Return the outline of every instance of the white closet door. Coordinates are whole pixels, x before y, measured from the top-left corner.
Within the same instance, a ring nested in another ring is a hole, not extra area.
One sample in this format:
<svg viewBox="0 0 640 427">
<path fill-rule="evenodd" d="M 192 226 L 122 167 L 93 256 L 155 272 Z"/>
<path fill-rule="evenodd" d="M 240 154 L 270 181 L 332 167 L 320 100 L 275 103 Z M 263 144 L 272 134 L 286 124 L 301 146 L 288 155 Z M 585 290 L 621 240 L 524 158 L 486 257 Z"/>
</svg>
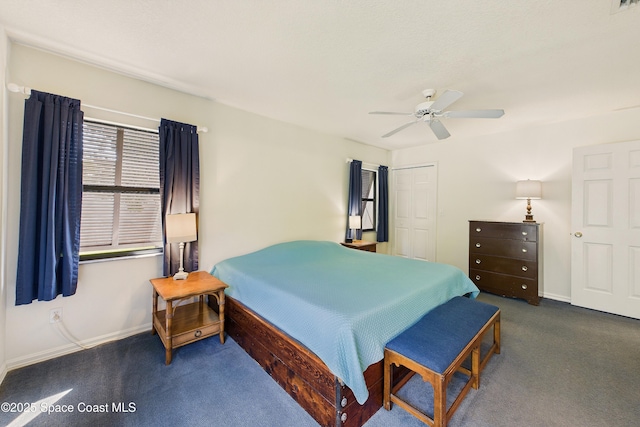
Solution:
<svg viewBox="0 0 640 427">
<path fill-rule="evenodd" d="M 398 256 L 435 262 L 436 235 L 437 193 L 437 168 L 434 164 L 428 166 L 395 170 L 393 176 L 393 247 L 392 253 Z"/>
</svg>

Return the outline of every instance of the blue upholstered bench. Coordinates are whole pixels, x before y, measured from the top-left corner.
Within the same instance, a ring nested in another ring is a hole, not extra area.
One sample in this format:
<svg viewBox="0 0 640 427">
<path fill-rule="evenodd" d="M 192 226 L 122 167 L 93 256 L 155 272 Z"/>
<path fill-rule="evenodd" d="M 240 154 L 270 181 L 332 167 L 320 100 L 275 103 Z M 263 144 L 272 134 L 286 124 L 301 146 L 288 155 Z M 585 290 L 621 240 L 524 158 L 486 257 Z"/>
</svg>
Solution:
<svg viewBox="0 0 640 427">
<path fill-rule="evenodd" d="M 416 323 L 393 339 L 386 345 L 384 353 L 384 381 L 383 404 L 387 410 L 391 410 L 391 403 L 395 403 L 428 425 L 442 427 L 446 426 L 455 411 L 471 387 L 477 389 L 480 384 L 480 373 L 493 354 L 500 354 L 500 310 L 495 306 L 464 297 L 456 297 L 430 311 Z M 434 395 L 433 418 L 429 416 L 400 398 L 396 394 L 414 373 L 420 374 L 424 381 L 429 381 L 433 388 Z M 447 386 L 455 372 L 461 372 L 469 377 L 448 411 L 446 402 Z M 392 389 L 393 364 L 408 368 L 412 373 L 407 376 Z M 484 337 L 493 325 L 493 342 L 483 359 L 481 356 L 480 347 Z M 464 368 L 461 364 L 471 356 L 471 369 Z"/>
</svg>

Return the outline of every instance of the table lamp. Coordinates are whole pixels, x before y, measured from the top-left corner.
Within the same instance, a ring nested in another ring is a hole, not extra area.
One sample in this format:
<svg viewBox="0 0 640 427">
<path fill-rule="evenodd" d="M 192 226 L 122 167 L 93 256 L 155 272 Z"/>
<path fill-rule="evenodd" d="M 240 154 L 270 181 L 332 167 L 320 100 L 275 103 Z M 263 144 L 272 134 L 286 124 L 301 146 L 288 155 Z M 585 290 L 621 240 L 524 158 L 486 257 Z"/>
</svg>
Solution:
<svg viewBox="0 0 640 427">
<path fill-rule="evenodd" d="M 188 276 L 188 272 L 184 271 L 183 263 L 184 257 L 184 246 L 185 242 L 197 241 L 196 221 L 196 217 L 195 213 L 186 213 L 182 214 L 171 214 L 166 216 L 165 230 L 166 232 L 166 243 L 179 243 L 179 251 L 180 265 L 179 270 L 173 277 L 174 280 L 185 280 Z"/>
<path fill-rule="evenodd" d="M 351 239 L 346 239 L 346 243 L 351 243 L 354 239 L 355 241 L 357 236 L 357 232 L 361 227 L 361 216 L 357 215 L 353 215 L 349 216 L 349 227 L 352 231 L 351 235 L 354 237 Z"/>
<path fill-rule="evenodd" d="M 531 213 L 532 208 L 531 205 L 531 199 L 541 199 L 541 182 L 536 180 L 524 180 L 516 182 L 516 199 L 527 199 L 527 213 L 523 222 L 530 222 L 534 223 L 537 222 L 533 219 L 533 215 Z"/>
</svg>

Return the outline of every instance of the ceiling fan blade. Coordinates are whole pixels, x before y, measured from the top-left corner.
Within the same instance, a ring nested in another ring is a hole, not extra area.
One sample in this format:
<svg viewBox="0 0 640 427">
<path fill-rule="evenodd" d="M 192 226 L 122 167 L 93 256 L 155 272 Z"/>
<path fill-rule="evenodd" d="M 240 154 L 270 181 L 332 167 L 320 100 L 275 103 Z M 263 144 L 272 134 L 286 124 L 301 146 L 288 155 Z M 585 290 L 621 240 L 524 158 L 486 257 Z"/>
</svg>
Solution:
<svg viewBox="0 0 640 427">
<path fill-rule="evenodd" d="M 441 122 L 435 119 L 431 119 L 429 122 L 429 125 L 436 136 L 439 140 L 445 139 L 449 137 L 451 135 L 450 134 Z"/>
<path fill-rule="evenodd" d="M 463 93 L 459 91 L 455 90 L 445 90 L 433 103 L 430 108 L 433 111 L 441 111 L 462 97 Z"/>
<path fill-rule="evenodd" d="M 498 118 L 504 116 L 504 110 L 500 109 L 487 109 L 483 110 L 474 110 L 452 111 L 443 112 L 443 116 L 447 118 Z"/>
<path fill-rule="evenodd" d="M 410 122 L 403 125 L 393 130 L 382 136 L 382 138 L 385 138 L 391 136 L 400 131 L 418 122 L 418 120 L 416 120 L 411 122 Z"/>
<path fill-rule="evenodd" d="M 393 112 L 375 111 L 371 112 L 369 112 L 369 114 L 373 114 L 392 115 L 403 115 L 410 116 L 415 114 L 413 113 L 409 113 Z"/>
</svg>

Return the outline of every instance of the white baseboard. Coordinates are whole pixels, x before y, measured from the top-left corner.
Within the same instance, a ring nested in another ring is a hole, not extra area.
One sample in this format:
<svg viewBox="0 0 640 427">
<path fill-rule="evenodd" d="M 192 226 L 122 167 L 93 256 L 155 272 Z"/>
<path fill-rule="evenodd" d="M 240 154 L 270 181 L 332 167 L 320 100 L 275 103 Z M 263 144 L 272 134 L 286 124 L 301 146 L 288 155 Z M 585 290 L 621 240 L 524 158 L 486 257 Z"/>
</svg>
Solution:
<svg viewBox="0 0 640 427">
<path fill-rule="evenodd" d="M 86 347 L 92 347 L 109 342 L 121 339 L 147 331 L 151 331 L 151 323 L 96 337 L 86 340 L 79 343 L 84 347 L 75 344 L 69 344 L 24 356 L 12 359 L 7 361 L 3 371 L 2 380 L 4 379 L 4 375 L 8 371 L 37 363 L 69 354 L 82 350 Z"/>
<path fill-rule="evenodd" d="M 0 384 L 4 381 L 4 377 L 5 378 L 8 371 L 6 362 L 0 368 Z"/>
<path fill-rule="evenodd" d="M 543 293 L 542 297 L 558 301 L 569 303 L 571 303 L 571 301 L 570 297 L 549 293 Z"/>
</svg>

